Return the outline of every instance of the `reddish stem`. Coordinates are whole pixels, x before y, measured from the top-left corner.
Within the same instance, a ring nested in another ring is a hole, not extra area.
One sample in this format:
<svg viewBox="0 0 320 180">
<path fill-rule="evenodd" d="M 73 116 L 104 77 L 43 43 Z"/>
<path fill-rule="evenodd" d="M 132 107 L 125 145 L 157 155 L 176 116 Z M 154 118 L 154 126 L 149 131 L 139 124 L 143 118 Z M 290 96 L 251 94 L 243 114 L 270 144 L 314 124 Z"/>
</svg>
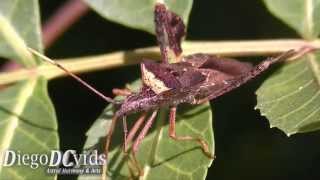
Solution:
<svg viewBox="0 0 320 180">
<path fill-rule="evenodd" d="M 42 29 L 43 43 L 45 48 L 47 48 L 51 46 L 58 38 L 60 36 L 72 25 L 84 15 L 88 12 L 89 8 L 88 7 L 85 3 L 80 0 L 69 0 L 69 1 L 62 5 L 48 21 L 44 24 Z"/>
<path fill-rule="evenodd" d="M 55 12 L 53 16 L 48 19 L 44 24 L 42 28 L 42 36 L 44 47 L 47 48 L 51 46 L 64 32 L 78 20 L 88 12 L 89 8 L 86 4 L 81 1 L 83 0 L 69 0 L 64 4 Z M 13 61 L 10 61 L 6 63 L 0 68 L 0 71 L 12 71 L 21 68 L 21 66 Z"/>
</svg>

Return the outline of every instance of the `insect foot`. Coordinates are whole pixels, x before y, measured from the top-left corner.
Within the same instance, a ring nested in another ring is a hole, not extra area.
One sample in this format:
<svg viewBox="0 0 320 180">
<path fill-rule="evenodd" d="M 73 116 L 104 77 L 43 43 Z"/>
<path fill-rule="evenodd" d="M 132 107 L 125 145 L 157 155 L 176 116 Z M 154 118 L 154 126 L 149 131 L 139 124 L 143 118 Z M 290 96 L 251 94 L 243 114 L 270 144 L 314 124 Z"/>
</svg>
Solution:
<svg viewBox="0 0 320 180">
<path fill-rule="evenodd" d="M 176 107 L 172 107 L 170 110 L 169 123 L 169 137 L 173 139 L 173 140 L 180 141 L 193 141 L 197 142 L 200 146 L 202 150 L 206 156 L 212 159 L 214 159 L 214 155 L 210 152 L 207 142 L 201 138 L 194 137 L 188 136 L 178 136 L 177 137 L 175 128 L 176 122 L 176 112 L 177 108 Z"/>
</svg>

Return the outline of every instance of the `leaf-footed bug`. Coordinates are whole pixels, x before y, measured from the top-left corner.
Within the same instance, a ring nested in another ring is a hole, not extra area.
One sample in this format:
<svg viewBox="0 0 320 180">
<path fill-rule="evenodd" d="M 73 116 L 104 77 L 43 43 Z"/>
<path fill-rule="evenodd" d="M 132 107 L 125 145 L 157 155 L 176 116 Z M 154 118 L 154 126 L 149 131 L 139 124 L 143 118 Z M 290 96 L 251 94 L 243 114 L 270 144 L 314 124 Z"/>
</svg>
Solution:
<svg viewBox="0 0 320 180">
<path fill-rule="evenodd" d="M 145 60 L 140 65 L 143 85 L 138 93 L 134 93 L 127 90 L 115 89 L 114 93 L 118 95 L 122 95 L 126 97 L 123 101 L 116 101 L 109 97 L 105 96 L 76 75 L 72 73 L 56 62 L 46 57 L 31 49 L 28 49 L 36 55 L 60 68 L 100 97 L 106 101 L 115 105 L 118 109 L 115 113 L 106 137 L 105 150 L 106 157 L 108 156 L 109 148 L 113 132 L 118 119 L 124 118 L 128 115 L 137 112 L 142 112 L 142 116 L 137 120 L 132 129 L 128 132 L 126 128 L 126 120 L 123 121 L 124 127 L 124 152 L 128 151 L 127 145 L 132 141 L 145 119 L 147 119 L 145 124 L 132 145 L 132 153 L 133 159 L 139 168 L 135 155 L 141 142 L 148 132 L 156 117 L 158 110 L 162 107 L 170 107 L 169 122 L 169 135 L 172 139 L 180 141 L 194 141 L 198 143 L 205 154 L 210 158 L 214 157 L 207 144 L 202 138 L 187 136 L 178 136 L 175 131 L 176 115 L 177 106 L 182 103 L 185 103 L 194 105 L 206 102 L 224 94 L 236 88 L 265 71 L 270 65 L 279 61 L 290 57 L 294 55 L 295 51 L 288 51 L 278 56 L 267 59 L 255 66 L 235 60 L 220 57 L 201 53 L 185 56 L 182 55 L 181 42 L 186 33 L 184 24 L 180 17 L 167 9 L 165 5 L 157 3 L 155 7 L 155 28 L 162 59 L 161 63 Z M 152 111 L 151 115 L 148 119 L 146 113 Z M 140 169 L 140 175 L 144 172 Z M 106 168 L 103 172 L 106 173 Z"/>
</svg>

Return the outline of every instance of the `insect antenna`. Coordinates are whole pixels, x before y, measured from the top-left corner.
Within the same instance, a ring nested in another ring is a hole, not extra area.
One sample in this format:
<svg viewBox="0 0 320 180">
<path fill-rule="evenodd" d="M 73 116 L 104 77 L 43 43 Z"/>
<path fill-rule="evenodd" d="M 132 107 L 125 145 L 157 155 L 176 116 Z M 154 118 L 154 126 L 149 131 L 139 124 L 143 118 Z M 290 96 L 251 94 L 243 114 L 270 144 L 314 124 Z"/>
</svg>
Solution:
<svg viewBox="0 0 320 180">
<path fill-rule="evenodd" d="M 28 50 L 33 54 L 39 57 L 43 60 L 52 64 L 53 65 L 54 65 L 65 72 L 65 73 L 69 75 L 77 81 L 83 85 L 98 96 L 104 100 L 110 103 L 117 105 L 122 104 L 118 101 L 116 101 L 111 98 L 106 96 L 102 93 L 100 92 L 92 86 L 86 82 L 78 76 L 71 72 L 67 69 L 57 62 L 49 58 L 44 55 L 33 49 L 28 47 Z"/>
</svg>

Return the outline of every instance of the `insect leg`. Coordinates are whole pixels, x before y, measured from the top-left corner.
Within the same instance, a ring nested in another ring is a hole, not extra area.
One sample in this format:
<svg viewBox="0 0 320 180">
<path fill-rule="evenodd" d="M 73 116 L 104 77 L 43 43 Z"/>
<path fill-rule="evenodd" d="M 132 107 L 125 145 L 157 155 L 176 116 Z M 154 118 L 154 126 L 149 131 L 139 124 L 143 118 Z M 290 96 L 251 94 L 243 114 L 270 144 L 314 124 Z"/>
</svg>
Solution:
<svg viewBox="0 0 320 180">
<path fill-rule="evenodd" d="M 138 148 L 140 144 L 144 138 L 148 131 L 151 127 L 156 117 L 158 110 L 154 110 L 152 114 L 147 121 L 145 125 L 139 134 L 132 146 L 132 152 L 133 162 L 138 169 L 139 171 L 139 175 L 142 176 L 143 174 L 143 170 L 142 170 L 136 157 L 136 154 L 138 150 Z"/>
<path fill-rule="evenodd" d="M 133 92 L 131 90 L 126 88 L 122 89 L 121 89 L 116 88 L 112 89 L 113 94 L 117 96 L 127 96 L 131 94 Z"/>
<path fill-rule="evenodd" d="M 127 126 L 126 116 L 125 115 L 122 119 L 123 126 L 124 138 L 124 142 L 127 142 L 128 129 Z M 124 149 L 128 148 L 126 147 L 126 143 L 124 143 Z"/>
<path fill-rule="evenodd" d="M 156 117 L 158 110 L 154 110 L 152 114 L 147 121 L 145 125 L 138 136 L 134 143 L 132 147 L 134 153 L 136 153 L 141 142 L 147 133 L 148 131 L 151 127 Z"/>
<path fill-rule="evenodd" d="M 117 96 L 129 96 L 132 92 L 131 90 L 126 88 L 122 89 L 114 88 L 113 90 L 112 88 L 112 93 Z M 124 150 L 126 153 L 127 146 L 126 148 L 127 142 L 126 144 L 127 140 L 128 131 L 127 126 L 126 117 L 123 117 L 122 121 L 123 125 L 124 139 Z"/>
<path fill-rule="evenodd" d="M 202 104 L 210 101 L 210 99 L 208 98 L 205 98 L 198 100 L 193 103 L 194 104 Z"/>
<path fill-rule="evenodd" d="M 127 147 L 129 146 L 127 146 L 132 140 L 139 129 L 144 121 L 146 117 L 147 113 L 143 113 L 138 119 L 130 130 L 127 137 L 125 142 L 124 143 L 124 151 L 125 153 L 128 151 Z"/>
<path fill-rule="evenodd" d="M 175 129 L 176 119 L 176 107 L 172 107 L 170 110 L 169 125 L 169 135 L 173 140 L 180 141 L 195 141 L 200 144 L 202 150 L 206 156 L 213 159 L 214 157 L 212 153 L 210 151 L 208 145 L 203 139 L 189 136 L 177 136 L 176 133 Z"/>
<path fill-rule="evenodd" d="M 128 150 L 128 145 L 132 140 L 141 126 L 145 119 L 147 114 L 146 112 L 145 112 L 141 114 L 141 115 L 134 124 L 132 128 L 131 128 L 127 137 L 125 140 L 123 147 L 123 150 L 126 157 Z M 135 169 L 131 166 L 137 167 L 136 162 L 137 161 L 133 160 L 129 155 L 128 158 L 129 156 L 128 168 L 130 173 L 132 177 L 134 177 L 134 173 L 133 169 Z M 130 160 L 133 163 L 131 164 L 130 164 Z M 139 171 L 139 168 L 138 169 Z"/>
<path fill-rule="evenodd" d="M 108 132 L 107 132 L 105 148 L 106 163 L 104 166 L 103 164 L 102 177 L 104 180 L 107 175 L 107 171 L 108 157 L 109 149 L 112 137 L 112 135 L 116 125 L 118 117 L 116 116 L 115 115 L 112 119 L 110 127 Z"/>
</svg>

